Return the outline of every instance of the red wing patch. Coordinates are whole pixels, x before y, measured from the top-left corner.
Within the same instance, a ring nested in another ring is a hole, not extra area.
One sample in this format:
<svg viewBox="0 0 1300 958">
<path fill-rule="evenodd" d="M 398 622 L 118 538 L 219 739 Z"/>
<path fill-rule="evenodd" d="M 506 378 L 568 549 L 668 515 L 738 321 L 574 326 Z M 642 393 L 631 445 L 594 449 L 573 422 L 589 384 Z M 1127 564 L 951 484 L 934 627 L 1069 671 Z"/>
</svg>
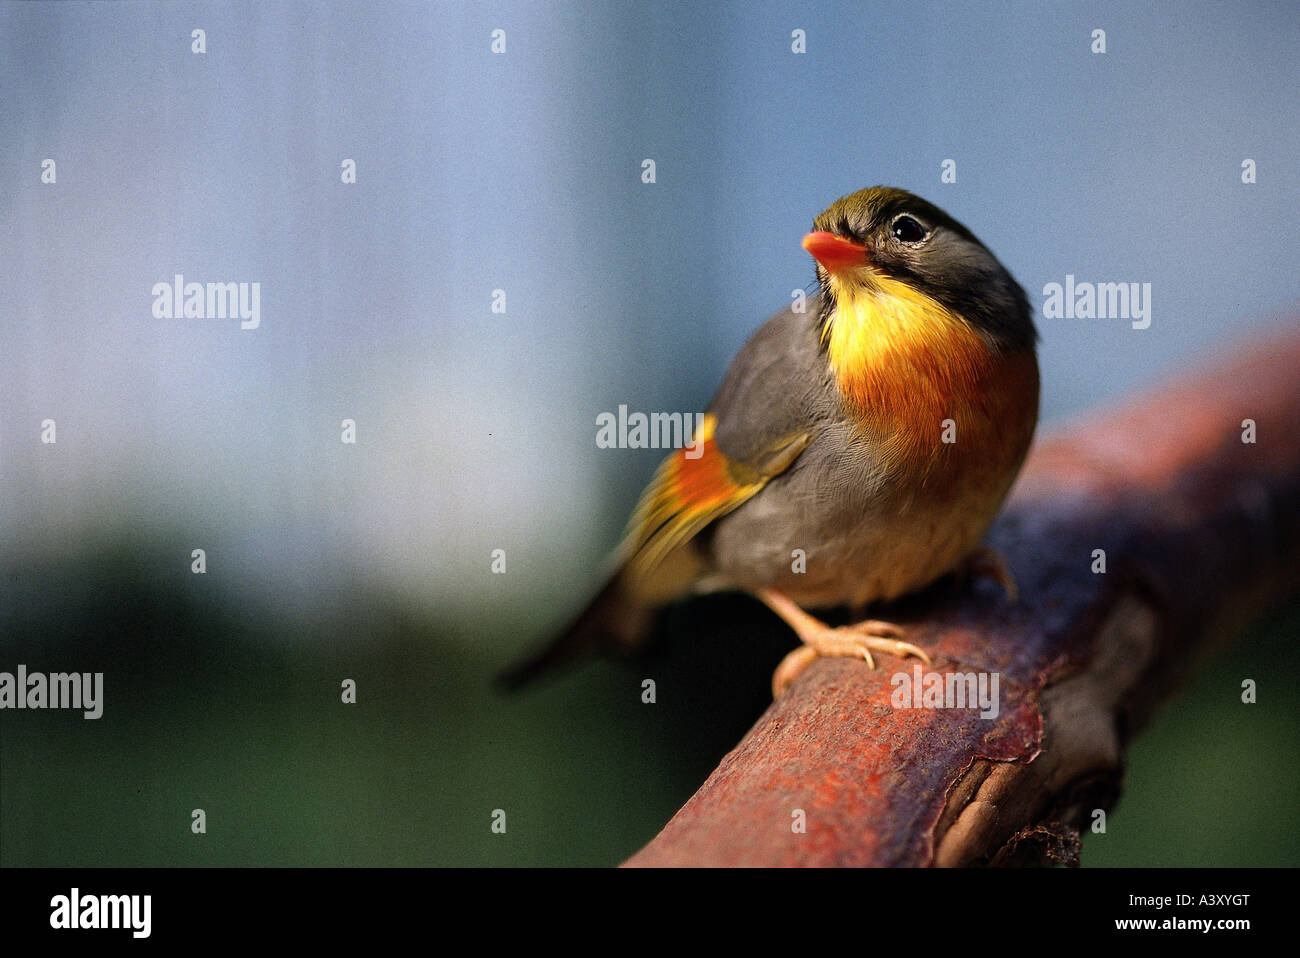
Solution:
<svg viewBox="0 0 1300 958">
<path fill-rule="evenodd" d="M 734 478 L 731 462 L 717 449 L 713 436 L 716 420 L 712 414 L 705 414 L 696 436 L 695 449 L 679 449 L 666 459 L 643 494 L 630 522 L 622 552 L 627 556 L 628 570 L 634 577 L 648 576 L 673 549 L 691 539 L 711 521 L 735 509 L 763 488 L 769 477 L 754 474 L 754 481 L 741 484 Z"/>
</svg>

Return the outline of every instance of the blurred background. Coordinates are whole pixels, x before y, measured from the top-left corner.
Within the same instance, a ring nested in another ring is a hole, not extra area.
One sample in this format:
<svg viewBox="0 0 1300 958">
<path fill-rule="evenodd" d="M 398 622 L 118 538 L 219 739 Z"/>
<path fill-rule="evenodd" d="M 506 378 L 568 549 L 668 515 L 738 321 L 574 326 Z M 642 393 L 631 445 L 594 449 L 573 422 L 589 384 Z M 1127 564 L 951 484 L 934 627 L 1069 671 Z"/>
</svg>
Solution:
<svg viewBox="0 0 1300 958">
<path fill-rule="evenodd" d="M 880 182 L 919 192 L 971 227 L 1041 304 L 1047 282 L 1150 282 L 1153 321 L 1039 319 L 1044 430 L 1295 319 L 1300 195 L 1300 8 L 1294 4 L 602 3 L 4 3 L 0 14 L 0 670 L 105 671 L 104 718 L 49 711 L 0 712 L 0 865 L 613 865 L 651 838 L 767 706 L 769 672 L 792 641 L 749 599 L 721 595 L 670 610 L 661 643 L 644 662 L 593 661 L 537 691 L 502 697 L 489 678 L 583 605 L 659 453 L 595 447 L 595 418 L 604 410 L 701 411 L 747 334 L 814 277 L 799 241 L 815 214 L 840 195 Z M 1207 667 L 1133 747 L 1126 791 L 1104 834 L 1084 841 L 1084 865 L 1298 865 L 1298 596 Z M 152 288 L 180 274 L 192 282 L 260 282 L 261 326 L 243 331 L 235 319 L 155 319 Z M 731 660 L 701 618 L 757 635 L 752 658 Z M 1254 709 L 1238 705 L 1240 677 L 1268 671 L 1276 687 Z M 657 679 L 658 704 L 640 703 L 642 678 Z M 206 810 L 207 835 L 190 834 L 193 808 Z M 357 704 L 340 704 L 342 680 L 357 681 Z M 340 442 L 341 420 L 356 420 L 356 444 Z M 493 810 L 506 810 L 507 834 L 491 833 Z M 191 573 L 191 550 L 202 548 L 208 571 Z M 57 422 L 57 443 L 40 442 L 45 419 Z"/>
</svg>

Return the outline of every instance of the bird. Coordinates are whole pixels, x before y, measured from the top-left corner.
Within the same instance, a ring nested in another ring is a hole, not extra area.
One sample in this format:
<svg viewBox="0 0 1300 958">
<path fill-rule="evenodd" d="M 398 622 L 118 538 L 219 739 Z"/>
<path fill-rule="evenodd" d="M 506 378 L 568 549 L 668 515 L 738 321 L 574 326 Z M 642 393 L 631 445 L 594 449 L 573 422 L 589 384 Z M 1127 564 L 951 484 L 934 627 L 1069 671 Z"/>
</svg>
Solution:
<svg viewBox="0 0 1300 958">
<path fill-rule="evenodd" d="M 815 292 L 774 315 L 755 332 L 735 357 L 697 427 L 692 449 L 676 449 L 662 462 L 635 508 L 602 589 L 558 637 L 501 677 L 516 688 L 557 663 L 593 646 L 635 647 L 643 643 L 660 607 L 694 593 L 736 589 L 756 597 L 791 628 L 801 643 L 775 669 L 771 692 L 778 698 L 818 656 L 850 656 L 875 669 L 874 653 L 932 662 L 897 624 L 863 617 L 870 607 L 923 589 L 947 574 L 993 576 L 1015 602 L 1016 584 L 1001 556 L 981 544 L 1026 458 L 1037 422 L 1040 382 L 1036 351 L 1038 336 L 1023 287 L 973 233 L 937 206 L 903 189 L 875 186 L 840 197 L 815 218 L 801 245 L 815 260 Z M 856 621 L 833 628 L 812 612 L 848 606 Z"/>
</svg>

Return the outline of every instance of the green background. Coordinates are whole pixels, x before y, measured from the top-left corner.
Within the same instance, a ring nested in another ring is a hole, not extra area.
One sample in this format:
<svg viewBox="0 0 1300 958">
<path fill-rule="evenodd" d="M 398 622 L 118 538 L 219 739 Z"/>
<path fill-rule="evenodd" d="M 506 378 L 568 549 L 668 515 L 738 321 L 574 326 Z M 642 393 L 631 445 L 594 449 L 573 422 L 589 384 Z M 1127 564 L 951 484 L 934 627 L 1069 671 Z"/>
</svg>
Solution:
<svg viewBox="0 0 1300 958">
<path fill-rule="evenodd" d="M 533 644 L 527 624 L 488 619 L 484 625 L 443 623 L 412 614 L 390 598 L 360 592 L 324 597 L 318 615 L 288 615 L 225 601 L 223 574 L 165 575 L 156 539 L 122 538 L 55 567 L 6 569 L 2 617 L 6 669 L 106 671 L 103 718 L 88 722 L 72 711 L 0 712 L 0 865 L 613 865 L 654 835 L 767 706 L 769 672 L 791 640 L 755 602 L 734 595 L 702 599 L 672 609 L 656 653 L 635 661 L 594 660 L 535 690 L 505 696 L 490 685 L 505 648 Z M 1225 651 L 1206 662 L 1131 748 L 1126 789 L 1104 835 L 1085 835 L 1084 865 L 1298 865 L 1297 656 L 1299 597 L 1261 620 Z M 1259 682 L 1259 703 L 1240 704 L 1241 679 Z M 340 704 L 342 679 L 358 681 L 357 705 Z M 207 834 L 191 834 L 190 811 L 206 810 Z M 642 704 L 640 682 L 656 679 L 657 704 Z M 492 812 L 506 810 L 506 834 L 491 833 Z M 702 622 L 728 621 L 730 635 L 707 634 Z"/>
</svg>

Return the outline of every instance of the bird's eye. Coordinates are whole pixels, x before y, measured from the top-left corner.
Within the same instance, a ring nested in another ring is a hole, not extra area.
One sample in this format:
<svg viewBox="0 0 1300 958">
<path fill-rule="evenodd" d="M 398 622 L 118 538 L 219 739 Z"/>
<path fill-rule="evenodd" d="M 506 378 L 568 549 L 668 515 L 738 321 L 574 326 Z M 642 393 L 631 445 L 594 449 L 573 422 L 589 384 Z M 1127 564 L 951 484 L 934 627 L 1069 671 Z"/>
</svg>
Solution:
<svg viewBox="0 0 1300 958">
<path fill-rule="evenodd" d="M 916 219 L 909 215 L 904 214 L 896 218 L 891 225 L 892 235 L 901 242 L 910 243 L 919 242 L 927 236 L 927 230 Z"/>
</svg>

